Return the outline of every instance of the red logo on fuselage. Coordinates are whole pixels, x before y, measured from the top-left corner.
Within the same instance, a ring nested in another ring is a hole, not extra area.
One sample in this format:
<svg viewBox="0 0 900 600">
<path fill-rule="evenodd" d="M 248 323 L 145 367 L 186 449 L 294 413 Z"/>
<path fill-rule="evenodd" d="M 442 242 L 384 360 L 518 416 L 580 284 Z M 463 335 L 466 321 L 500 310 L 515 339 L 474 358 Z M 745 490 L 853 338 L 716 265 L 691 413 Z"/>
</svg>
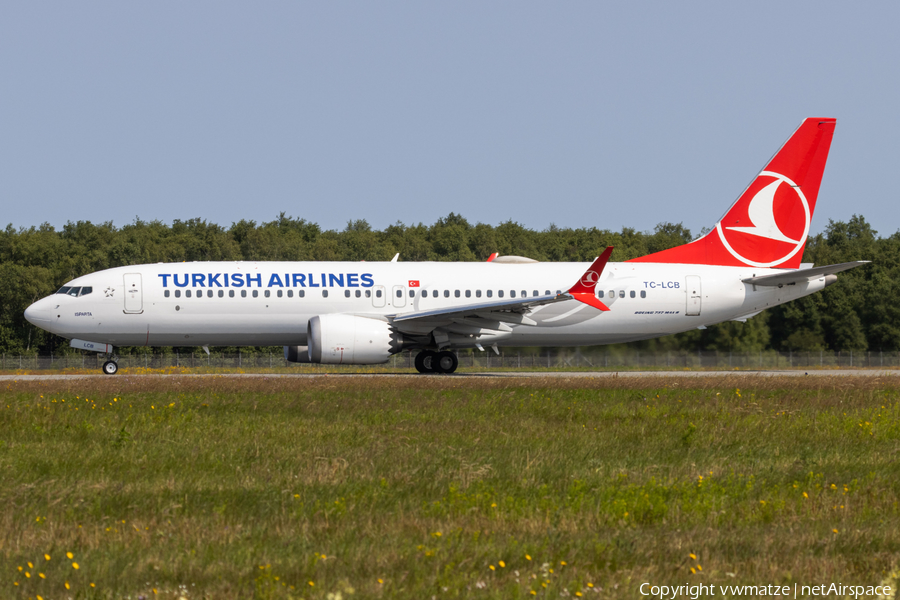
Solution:
<svg viewBox="0 0 900 600">
<path fill-rule="evenodd" d="M 420 283 L 419 280 L 408 280 L 408 287 L 412 288 L 416 287 L 414 288 L 420 287 Z"/>
<path fill-rule="evenodd" d="M 749 266 L 764 267 L 774 267 L 789 259 L 802 250 L 809 232 L 811 214 L 809 205 L 801 189 L 785 176 L 764 170 L 750 186 L 716 227 L 719 236 L 727 251 L 738 260 Z"/>
</svg>

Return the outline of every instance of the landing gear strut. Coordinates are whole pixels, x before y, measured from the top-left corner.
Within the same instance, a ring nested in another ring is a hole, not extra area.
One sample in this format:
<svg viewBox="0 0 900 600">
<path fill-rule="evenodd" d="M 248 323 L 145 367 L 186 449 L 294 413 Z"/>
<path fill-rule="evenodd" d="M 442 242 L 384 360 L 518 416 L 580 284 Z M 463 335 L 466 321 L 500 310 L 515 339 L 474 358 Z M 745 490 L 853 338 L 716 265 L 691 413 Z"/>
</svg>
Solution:
<svg viewBox="0 0 900 600">
<path fill-rule="evenodd" d="M 436 352 L 428 350 L 418 353 L 415 359 L 415 367 L 419 373 L 428 374 L 438 373 L 443 374 L 449 374 L 455 372 L 458 366 L 458 358 L 453 352 L 447 351 Z"/>
</svg>

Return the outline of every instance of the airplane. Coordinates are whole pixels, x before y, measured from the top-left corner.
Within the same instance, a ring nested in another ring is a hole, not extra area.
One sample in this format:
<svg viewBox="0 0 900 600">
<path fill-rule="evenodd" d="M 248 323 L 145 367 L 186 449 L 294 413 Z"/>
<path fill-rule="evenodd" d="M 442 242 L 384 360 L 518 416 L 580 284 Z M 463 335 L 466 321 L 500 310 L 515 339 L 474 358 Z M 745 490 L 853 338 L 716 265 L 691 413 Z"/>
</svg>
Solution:
<svg viewBox="0 0 900 600">
<path fill-rule="evenodd" d="M 420 373 L 453 373 L 459 364 L 455 350 L 526 346 L 585 346 L 637 341 L 705 327 L 730 320 L 744 321 L 764 310 L 820 291 L 837 280 L 836 274 L 869 262 L 859 261 L 819 267 L 800 263 L 836 123 L 836 119 L 807 117 L 709 232 L 690 243 L 623 262 L 609 262 L 613 247 L 608 247 L 591 263 L 542 263 L 523 257 L 494 255 L 486 262 L 382 262 L 202 262 L 124 266 L 80 276 L 27 308 L 25 318 L 36 326 L 69 339 L 72 347 L 104 354 L 103 373 L 117 373 L 116 346 L 208 346 L 282 346 L 288 362 L 361 365 L 384 363 L 401 351 L 418 350 L 414 364 Z"/>
</svg>

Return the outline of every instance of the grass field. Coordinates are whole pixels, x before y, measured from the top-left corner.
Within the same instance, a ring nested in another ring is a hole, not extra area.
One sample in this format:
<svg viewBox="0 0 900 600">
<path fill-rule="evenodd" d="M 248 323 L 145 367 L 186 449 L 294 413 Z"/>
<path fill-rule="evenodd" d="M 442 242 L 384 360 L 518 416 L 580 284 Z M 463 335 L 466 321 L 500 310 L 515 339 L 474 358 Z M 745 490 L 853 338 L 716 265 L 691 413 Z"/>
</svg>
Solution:
<svg viewBox="0 0 900 600">
<path fill-rule="evenodd" d="M 4 382 L 0 409 L 0 598 L 429 598 L 639 598 L 639 584 L 751 584 L 900 584 L 900 381 L 890 378 L 724 376 L 704 379 L 351 377 L 339 375 L 305 379 L 129 376 L 68 381 Z"/>
</svg>

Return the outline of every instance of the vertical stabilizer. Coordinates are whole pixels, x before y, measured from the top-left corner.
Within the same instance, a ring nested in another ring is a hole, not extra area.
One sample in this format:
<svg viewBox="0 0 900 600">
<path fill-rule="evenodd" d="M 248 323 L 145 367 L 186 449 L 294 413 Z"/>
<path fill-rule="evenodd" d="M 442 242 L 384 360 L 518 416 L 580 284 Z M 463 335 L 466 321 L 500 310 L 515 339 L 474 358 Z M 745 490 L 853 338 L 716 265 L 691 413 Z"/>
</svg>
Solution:
<svg viewBox="0 0 900 600">
<path fill-rule="evenodd" d="M 799 268 L 818 194 L 836 122 L 829 118 L 807 118 L 780 149 L 710 232 L 691 243 L 635 259 L 628 262 L 674 263 L 783 268 Z"/>
</svg>

